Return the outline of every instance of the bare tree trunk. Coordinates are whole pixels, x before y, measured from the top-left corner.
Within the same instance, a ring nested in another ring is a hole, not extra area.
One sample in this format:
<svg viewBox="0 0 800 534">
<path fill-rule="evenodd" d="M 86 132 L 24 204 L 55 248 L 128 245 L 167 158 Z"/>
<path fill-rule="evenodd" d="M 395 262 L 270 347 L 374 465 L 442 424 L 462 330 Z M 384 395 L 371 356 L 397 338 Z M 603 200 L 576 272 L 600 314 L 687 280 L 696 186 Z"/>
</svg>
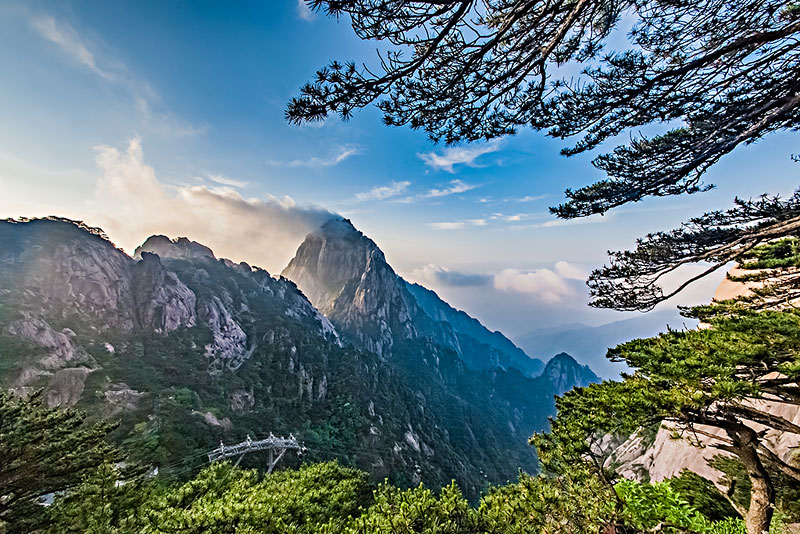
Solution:
<svg viewBox="0 0 800 534">
<path fill-rule="evenodd" d="M 748 474 L 751 484 L 751 494 L 749 508 L 745 517 L 745 521 L 748 534 L 768 534 L 774 510 L 775 492 L 770 476 L 757 453 L 758 437 L 755 431 L 747 427 L 734 433 L 728 432 L 736 444 L 738 456 Z"/>
</svg>

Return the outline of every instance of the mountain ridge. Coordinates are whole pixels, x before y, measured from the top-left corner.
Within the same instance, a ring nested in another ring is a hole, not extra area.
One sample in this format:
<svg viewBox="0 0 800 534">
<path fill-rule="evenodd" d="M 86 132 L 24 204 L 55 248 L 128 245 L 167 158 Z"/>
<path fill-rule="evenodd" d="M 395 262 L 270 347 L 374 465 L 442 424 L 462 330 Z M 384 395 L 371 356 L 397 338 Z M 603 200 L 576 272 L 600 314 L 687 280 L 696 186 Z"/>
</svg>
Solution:
<svg viewBox="0 0 800 534">
<path fill-rule="evenodd" d="M 321 314 L 290 279 L 273 277 L 263 269 L 199 253 L 189 240 L 155 237 L 163 257 L 140 246 L 136 260 L 115 247 L 100 231 L 62 220 L 0 221 L 0 385 L 24 392 L 44 387 L 49 405 L 71 405 L 88 411 L 93 418 L 111 417 L 121 421 L 114 438 L 133 445 L 138 459 L 178 473 L 198 467 L 185 458 L 187 451 L 202 452 L 220 443 L 271 432 L 294 432 L 308 444 L 310 459 L 327 459 L 332 453 L 371 472 L 378 480 L 387 477 L 400 484 L 414 485 L 421 481 L 440 486 L 455 477 L 469 495 L 477 495 L 488 483 L 512 479 L 520 467 L 534 473 L 537 464 L 534 452 L 526 443 L 530 433 L 547 428 L 558 386 L 547 376 L 531 378 L 514 369 L 470 369 L 456 351 L 425 336 L 398 337 L 390 358 L 343 344 L 338 327 Z"/>
</svg>

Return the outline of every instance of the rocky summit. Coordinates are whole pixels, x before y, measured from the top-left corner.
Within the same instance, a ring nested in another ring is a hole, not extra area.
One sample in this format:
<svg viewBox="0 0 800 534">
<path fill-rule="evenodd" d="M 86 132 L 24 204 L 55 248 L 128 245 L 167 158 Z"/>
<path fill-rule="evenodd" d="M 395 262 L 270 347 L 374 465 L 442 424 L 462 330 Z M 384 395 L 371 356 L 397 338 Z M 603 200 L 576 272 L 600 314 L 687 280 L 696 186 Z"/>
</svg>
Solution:
<svg viewBox="0 0 800 534">
<path fill-rule="evenodd" d="M 468 315 L 452 308 L 431 291 L 404 281 L 391 269 L 377 245 L 345 220 L 332 221 L 307 237 L 281 278 L 250 265 L 217 258 L 210 248 L 185 238 L 149 237 L 132 258 L 113 245 L 100 230 L 75 221 L 48 219 L 0 221 L 0 385 L 23 394 L 42 388 L 48 404 L 76 406 L 96 417 L 121 421 L 113 437 L 134 447 L 136 458 L 159 467 L 164 474 L 180 477 L 203 465 L 204 453 L 220 444 L 270 434 L 293 433 L 306 444 L 311 459 L 337 459 L 406 485 L 424 481 L 438 486 L 456 478 L 467 493 L 475 497 L 489 483 L 514 479 L 519 468 L 536 471 L 536 456 L 526 441 L 532 432 L 545 429 L 554 411 L 554 395 L 597 378 L 567 355 L 560 355 L 546 366 L 530 358 L 498 332 L 490 332 Z"/>
<path fill-rule="evenodd" d="M 294 281 L 315 306 L 328 316 L 337 328 L 354 343 L 380 355 L 390 356 L 397 341 L 424 339 L 455 352 L 465 365 L 472 369 L 514 368 L 528 376 L 538 376 L 545 365 L 541 360 L 529 357 L 500 332 L 491 332 L 469 315 L 453 308 L 431 291 L 417 284 L 410 284 L 396 274 L 377 245 L 353 226 L 347 218 L 330 221 L 306 237 L 282 275 Z"/>
</svg>

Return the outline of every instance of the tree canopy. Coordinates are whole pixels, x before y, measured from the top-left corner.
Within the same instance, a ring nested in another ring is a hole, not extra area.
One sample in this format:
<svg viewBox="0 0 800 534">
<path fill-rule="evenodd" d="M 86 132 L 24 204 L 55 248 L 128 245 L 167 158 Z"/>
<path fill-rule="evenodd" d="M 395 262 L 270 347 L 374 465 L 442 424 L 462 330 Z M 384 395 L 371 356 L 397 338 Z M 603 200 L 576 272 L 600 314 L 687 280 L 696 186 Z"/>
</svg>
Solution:
<svg viewBox="0 0 800 534">
<path fill-rule="evenodd" d="M 662 421 L 670 422 L 675 432 L 698 444 L 705 444 L 732 455 L 742 465 L 751 485 L 750 501 L 745 515 L 749 533 L 758 533 L 768 529 L 776 500 L 775 478 L 781 475 L 800 482 L 800 468 L 792 461 L 780 456 L 767 442 L 768 431 L 800 436 L 800 427 L 778 409 L 781 405 L 800 406 L 800 312 L 796 309 L 757 312 L 746 308 L 724 305 L 699 308 L 697 312 L 708 324 L 708 328 L 686 331 L 671 331 L 654 338 L 631 341 L 609 351 L 609 358 L 625 362 L 636 371 L 619 381 L 608 381 L 573 390 L 558 400 L 559 416 L 554 422 L 552 435 L 536 440 L 547 458 L 554 444 L 567 444 L 571 459 L 597 455 L 599 438 L 605 435 L 628 435 Z M 605 476 L 603 468 L 598 466 L 599 475 Z"/>
<path fill-rule="evenodd" d="M 753 142 L 773 132 L 800 126 L 800 3 L 784 0 L 620 0 L 611 2 L 603 0 L 309 0 L 310 7 L 335 17 L 348 16 L 358 38 L 388 43 L 378 69 L 334 61 L 318 73 L 289 104 L 285 115 L 292 123 L 323 119 L 333 112 L 349 119 L 354 109 L 377 103 L 387 125 L 423 128 L 432 140 L 452 143 L 489 139 L 514 133 L 526 125 L 558 138 L 578 138 L 563 154 L 572 155 L 590 150 L 624 132 L 650 124 L 662 124 L 665 132 L 648 138 L 641 135 L 594 160 L 594 165 L 605 172 L 609 178 L 567 193 L 568 202 L 552 209 L 560 217 L 570 218 L 599 213 L 645 197 L 700 192 L 710 187 L 700 178 L 711 165 L 740 145 Z M 627 34 L 627 44 L 619 49 L 610 44 L 621 34 Z"/>
<path fill-rule="evenodd" d="M 0 390 L 0 532 L 17 532 L 33 532 L 42 521 L 43 508 L 38 502 L 46 495 L 67 490 L 78 486 L 86 475 L 104 462 L 122 460 L 119 451 L 104 440 L 115 425 L 105 423 L 87 424 L 85 414 L 76 410 L 45 406 L 40 391 L 25 399 Z"/>
<path fill-rule="evenodd" d="M 525 127 L 546 131 L 549 136 L 574 141 L 561 152 L 568 156 L 598 149 L 604 142 L 615 143 L 621 134 L 629 134 L 631 140 L 595 157 L 593 164 L 607 176 L 595 183 L 566 191 L 567 202 L 550 209 L 556 216 L 568 219 L 596 214 L 649 197 L 698 193 L 714 186 L 703 181 L 705 172 L 729 152 L 781 130 L 796 130 L 800 124 L 800 3 L 793 0 L 416 0 L 307 0 L 310 7 L 334 17 L 348 17 L 358 38 L 382 42 L 378 68 L 335 60 L 319 71 L 287 105 L 286 119 L 295 123 L 325 119 L 331 113 L 348 119 L 354 110 L 374 103 L 382 111 L 385 124 L 423 129 L 434 142 L 459 143 L 510 135 Z M 595 306 L 644 311 L 760 243 L 798 231 L 797 195 L 785 201 L 774 197 L 738 201 L 731 210 L 710 212 L 673 231 L 649 235 L 638 242 L 636 250 L 611 253 L 611 265 L 595 272 L 590 280 Z M 690 276 L 674 291 L 662 289 L 659 280 L 682 265 L 710 261 L 711 267 L 698 276 Z M 639 131 L 646 125 L 661 133 L 646 136 Z"/>
</svg>

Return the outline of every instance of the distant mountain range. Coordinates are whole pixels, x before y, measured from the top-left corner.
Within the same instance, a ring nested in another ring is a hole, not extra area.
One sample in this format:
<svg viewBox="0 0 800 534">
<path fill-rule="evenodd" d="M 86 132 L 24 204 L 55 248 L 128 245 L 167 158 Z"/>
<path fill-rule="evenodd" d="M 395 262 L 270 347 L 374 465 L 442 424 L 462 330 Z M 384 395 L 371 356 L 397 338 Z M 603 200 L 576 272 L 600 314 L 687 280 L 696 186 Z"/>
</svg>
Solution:
<svg viewBox="0 0 800 534">
<path fill-rule="evenodd" d="M 578 360 L 587 364 L 603 378 L 616 378 L 621 371 L 627 370 L 624 364 L 610 362 L 605 357 L 608 348 L 614 347 L 621 343 L 635 339 L 651 337 L 667 330 L 667 325 L 674 329 L 693 328 L 697 325 L 697 321 L 680 316 L 676 309 L 666 311 L 652 312 L 631 318 L 593 327 L 578 323 L 543 329 L 538 329 L 515 337 L 515 341 L 527 353 L 533 355 L 546 355 L 558 352 L 567 352 Z"/>
<path fill-rule="evenodd" d="M 0 384 L 22 393 L 43 387 L 49 404 L 72 405 L 121 422 L 113 437 L 131 447 L 138 458 L 159 466 L 164 473 L 182 477 L 204 462 L 203 452 L 225 441 L 292 432 L 307 444 L 311 459 L 339 458 L 399 484 L 445 484 L 454 478 L 473 497 L 488 484 L 515 478 L 519 468 L 535 472 L 537 459 L 526 441 L 532 432 L 545 429 L 554 411 L 553 395 L 599 379 L 591 370 L 563 353 L 546 363 L 529 357 L 499 332 L 491 332 L 420 285 L 410 285 L 394 273 L 377 246 L 345 220 L 334 220 L 308 236 L 280 278 L 251 265 L 216 258 L 211 249 L 188 239 L 152 236 L 130 257 L 109 242 L 101 231 L 69 220 L 48 219 L 0 222 Z"/>
</svg>

